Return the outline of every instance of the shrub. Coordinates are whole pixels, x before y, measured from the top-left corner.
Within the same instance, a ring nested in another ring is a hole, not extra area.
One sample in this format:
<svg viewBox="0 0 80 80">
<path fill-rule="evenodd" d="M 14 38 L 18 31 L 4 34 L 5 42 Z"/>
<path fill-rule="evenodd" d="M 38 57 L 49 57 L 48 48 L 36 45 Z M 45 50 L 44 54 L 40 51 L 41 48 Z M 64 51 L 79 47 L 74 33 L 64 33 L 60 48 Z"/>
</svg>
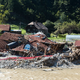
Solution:
<svg viewBox="0 0 80 80">
<path fill-rule="evenodd" d="M 42 24 L 44 25 L 49 29 L 47 30 L 51 33 L 52 32 L 54 32 L 55 28 L 54 27 L 54 23 L 52 21 L 48 20 L 45 20 L 47 21 Z"/>
<path fill-rule="evenodd" d="M 59 34 L 58 36 L 61 38 L 66 38 L 66 35 L 64 34 Z"/>
</svg>

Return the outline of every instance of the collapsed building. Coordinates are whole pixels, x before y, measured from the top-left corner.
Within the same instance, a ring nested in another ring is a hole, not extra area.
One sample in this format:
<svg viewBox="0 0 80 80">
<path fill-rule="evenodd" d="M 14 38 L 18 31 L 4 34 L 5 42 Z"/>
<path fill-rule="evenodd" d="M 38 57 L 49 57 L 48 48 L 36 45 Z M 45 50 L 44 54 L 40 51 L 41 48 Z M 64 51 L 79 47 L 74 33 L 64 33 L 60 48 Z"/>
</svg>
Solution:
<svg viewBox="0 0 80 80">
<path fill-rule="evenodd" d="M 80 65 L 80 40 L 76 41 L 75 42 L 74 46 L 73 43 L 59 43 L 49 40 L 46 36 L 46 35 L 41 32 L 39 32 L 33 35 L 24 35 L 18 34 L 7 32 L 3 33 L 0 37 L 0 52 L 10 51 L 9 52 L 9 53 L 21 56 L 22 57 L 11 58 L 5 59 L 6 61 L 4 62 L 3 60 L 3 63 L 6 63 L 6 65 L 9 67 L 11 66 L 12 67 L 16 67 L 14 66 L 21 67 L 31 67 L 29 66 L 35 67 L 40 66 L 38 67 L 47 66 L 57 66 L 55 67 L 60 66 L 66 66 L 64 65 L 70 66 L 74 66 L 72 65 L 77 64 L 79 63 Z M 21 64 L 17 65 L 18 62 L 15 62 L 14 64 L 14 59 L 19 60 L 21 61 L 22 60 Z M 0 63 L 3 67 L 5 66 L 6 68 L 5 64 L 4 64 L 3 65 L 1 61 Z M 7 62 L 9 64 L 11 65 L 7 65 Z M 13 62 L 10 62 L 10 61 L 11 60 Z M 29 59 L 27 60 L 24 59 Z M 10 60 L 9 61 L 8 61 L 6 60 Z M 24 62 L 23 60 L 25 60 Z M 10 64 L 12 63 L 12 65 Z M 26 63 L 26 66 L 25 65 Z"/>
<path fill-rule="evenodd" d="M 57 52 L 61 52 L 65 44 L 63 43 L 56 43 L 48 39 L 45 34 L 44 34 L 40 32 L 39 32 L 34 35 L 24 35 L 24 39 L 22 44 L 19 46 L 10 50 L 12 53 L 15 53 L 19 55 L 28 57 L 31 56 L 45 55 L 51 55 Z"/>
<path fill-rule="evenodd" d="M 53 55 L 57 53 L 62 53 L 63 55 L 63 57 L 69 58 L 71 61 L 75 59 L 78 59 L 80 56 L 80 48 L 79 50 L 80 44 L 79 46 L 80 41 L 76 41 L 75 43 L 75 47 L 69 50 L 69 48 L 65 48 L 65 44 L 67 43 L 59 43 L 49 40 L 46 36 L 46 35 L 41 32 L 39 32 L 33 35 L 24 35 L 18 34 L 7 32 L 3 33 L 0 37 L 0 52 L 5 52 L 7 51 L 13 55 L 17 55 L 27 57 L 31 57 L 43 55 Z"/>
<path fill-rule="evenodd" d="M 27 56 L 25 57 L 30 56 L 46 55 L 51 55 L 58 52 L 61 52 L 65 44 L 66 43 L 57 43 L 50 40 L 46 37 L 46 35 L 41 32 L 39 32 L 34 35 L 24 35 L 18 34 L 7 32 L 3 33 L 0 37 L 0 42 L 1 40 L 0 45 L 0 52 L 8 51 L 12 54 L 14 54 L 22 56 Z"/>
</svg>

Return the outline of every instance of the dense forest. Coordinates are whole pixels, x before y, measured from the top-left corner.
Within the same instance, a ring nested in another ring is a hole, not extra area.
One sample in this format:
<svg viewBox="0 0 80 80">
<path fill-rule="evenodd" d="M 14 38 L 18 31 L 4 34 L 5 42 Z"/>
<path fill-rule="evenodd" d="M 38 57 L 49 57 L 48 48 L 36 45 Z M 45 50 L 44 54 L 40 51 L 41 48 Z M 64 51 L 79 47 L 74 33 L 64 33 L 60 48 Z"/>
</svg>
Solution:
<svg viewBox="0 0 80 80">
<path fill-rule="evenodd" d="M 54 30 L 56 34 L 59 33 L 72 33 L 70 32 L 79 33 L 80 31 L 80 21 L 79 23 L 80 19 L 80 0 L 0 0 L 0 21 L 1 25 L 3 23 L 16 23 L 14 24 L 21 22 L 26 23 L 26 24 L 32 21 L 36 21 L 41 22 L 49 28 L 49 32 L 54 32 Z"/>
</svg>

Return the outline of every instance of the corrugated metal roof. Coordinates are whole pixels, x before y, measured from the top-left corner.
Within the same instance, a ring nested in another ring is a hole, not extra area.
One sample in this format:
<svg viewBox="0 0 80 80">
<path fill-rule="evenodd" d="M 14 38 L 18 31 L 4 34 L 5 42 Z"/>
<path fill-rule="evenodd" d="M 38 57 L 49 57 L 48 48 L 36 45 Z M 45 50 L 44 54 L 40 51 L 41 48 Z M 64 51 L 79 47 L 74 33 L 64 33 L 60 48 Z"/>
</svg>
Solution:
<svg viewBox="0 0 80 80">
<path fill-rule="evenodd" d="M 23 37 L 22 36 L 21 34 L 16 34 L 8 32 L 3 33 L 0 37 L 0 51 L 2 52 L 6 50 L 6 45 L 11 42 L 13 41 L 17 41 L 19 37 Z"/>
<path fill-rule="evenodd" d="M 43 48 L 46 54 L 46 51 L 48 49 L 49 45 L 53 45 L 52 47 L 53 47 L 53 51 L 54 51 L 54 49 L 58 51 L 58 50 L 61 50 L 64 47 L 64 43 L 62 44 L 61 43 L 56 43 L 50 40 L 44 34 L 26 35 L 25 37 L 28 36 L 29 37 L 28 43 L 26 43 L 26 44 L 30 44 L 32 47 L 34 47 L 35 49 L 38 49 L 38 48 Z M 23 48 L 25 47 L 25 44 L 22 44 L 22 45 L 13 49 L 12 49 L 13 51 L 21 51 L 24 52 L 24 51 L 28 51 Z M 27 40 L 27 39 L 26 39 Z M 56 48 L 56 49 L 55 49 Z"/>
<path fill-rule="evenodd" d="M 34 35 L 29 35 L 29 40 L 30 42 L 35 41 L 41 42 L 44 43 L 53 44 L 57 44 L 48 39 L 45 35 L 40 34 L 36 34 Z"/>
<path fill-rule="evenodd" d="M 76 40 L 78 41 L 75 41 L 75 45 L 76 47 L 80 47 L 80 40 Z"/>
<path fill-rule="evenodd" d="M 1 40 L 0 41 L 0 52 L 6 51 L 6 45 L 9 43 L 7 41 Z"/>
<path fill-rule="evenodd" d="M 0 25 L 0 30 L 5 31 L 9 31 L 10 29 L 10 25 Z"/>
<path fill-rule="evenodd" d="M 24 49 L 25 44 L 23 44 L 17 47 L 12 49 L 14 51 L 19 51 L 24 52 L 22 51 L 26 51 L 28 50 Z"/>
<path fill-rule="evenodd" d="M 17 34 L 8 32 L 4 32 L 6 33 L 3 33 L 0 37 L 1 40 L 12 41 L 16 41 L 20 38 L 18 37 L 22 37 L 22 35 L 21 34 Z"/>
</svg>

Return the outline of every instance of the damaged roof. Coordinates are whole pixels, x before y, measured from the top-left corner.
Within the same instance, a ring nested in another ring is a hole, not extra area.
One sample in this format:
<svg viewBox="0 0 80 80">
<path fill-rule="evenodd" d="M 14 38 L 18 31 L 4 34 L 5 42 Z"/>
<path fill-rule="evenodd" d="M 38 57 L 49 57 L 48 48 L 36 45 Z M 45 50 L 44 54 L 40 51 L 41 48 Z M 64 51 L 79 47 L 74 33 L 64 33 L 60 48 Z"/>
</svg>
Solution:
<svg viewBox="0 0 80 80">
<path fill-rule="evenodd" d="M 42 24 L 43 23 L 37 22 L 32 22 L 27 25 L 33 25 L 38 29 L 44 29 L 48 30 L 49 29 Z"/>
<path fill-rule="evenodd" d="M 6 51 L 6 45 L 9 43 L 7 41 L 1 40 L 0 41 L 0 52 Z"/>
<path fill-rule="evenodd" d="M 22 35 L 21 34 L 17 34 L 8 32 L 4 32 L 6 33 L 3 33 L 0 37 L 1 40 L 12 41 L 16 41 L 20 38 L 18 37 L 22 37 Z"/>
<path fill-rule="evenodd" d="M 47 38 L 44 34 L 36 34 L 34 35 L 29 35 L 29 40 L 30 42 L 37 41 L 42 43 L 51 44 L 57 44 Z"/>
<path fill-rule="evenodd" d="M 6 49 L 6 45 L 11 42 L 16 41 L 20 40 L 18 39 L 21 38 L 22 42 L 20 45 L 16 46 L 16 48 L 9 49 L 12 51 L 18 51 L 24 53 L 22 52 L 27 53 L 30 51 L 31 53 L 34 49 L 36 51 L 35 54 L 37 51 L 38 49 L 38 51 L 41 50 L 39 51 L 43 50 L 41 51 L 45 53 L 43 54 L 46 54 L 48 49 L 50 50 L 49 47 L 50 49 L 51 47 L 51 51 L 55 51 L 55 52 L 62 49 L 64 45 L 63 45 L 60 43 L 56 43 L 48 39 L 45 34 L 41 33 L 38 33 L 34 35 L 25 35 L 23 39 L 23 35 L 19 34 L 11 33 L 7 32 L 3 33 L 0 37 L 0 43 L 1 41 L 0 45 L 0 49 L 5 50 Z"/>
<path fill-rule="evenodd" d="M 0 50 L 2 53 L 5 49 L 6 51 L 6 45 L 11 42 L 14 41 L 18 41 L 19 37 L 23 37 L 22 36 L 21 34 L 17 34 L 8 32 L 3 33 L 0 37 Z"/>
<path fill-rule="evenodd" d="M 75 42 L 75 46 L 76 48 L 80 48 L 80 40 L 76 40 Z"/>
<path fill-rule="evenodd" d="M 5 31 L 9 31 L 10 29 L 10 25 L 0 25 L 0 30 Z"/>
<path fill-rule="evenodd" d="M 23 47 L 25 47 L 25 44 L 23 44 L 19 46 L 10 50 L 14 51 L 25 52 L 29 51 Z"/>
</svg>

